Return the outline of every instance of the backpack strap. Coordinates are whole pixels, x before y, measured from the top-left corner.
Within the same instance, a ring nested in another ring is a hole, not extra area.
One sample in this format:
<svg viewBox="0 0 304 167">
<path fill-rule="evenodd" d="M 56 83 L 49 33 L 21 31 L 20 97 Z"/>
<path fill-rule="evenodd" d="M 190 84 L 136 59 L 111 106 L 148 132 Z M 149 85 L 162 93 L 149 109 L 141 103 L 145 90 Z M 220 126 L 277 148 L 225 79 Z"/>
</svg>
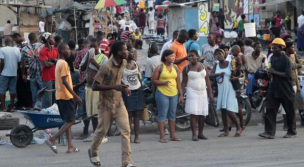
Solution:
<svg viewBox="0 0 304 167">
<path fill-rule="evenodd" d="M 163 69 L 163 63 L 161 63 L 160 66 L 159 75 L 162 73 Z"/>
<path fill-rule="evenodd" d="M 178 65 L 173 64 L 173 66 L 177 73 L 179 72 L 179 70 L 177 66 Z"/>
<path fill-rule="evenodd" d="M 186 50 L 187 52 L 187 54 L 190 50 L 190 48 L 193 43 L 193 41 L 191 42 L 190 43 Z"/>
</svg>

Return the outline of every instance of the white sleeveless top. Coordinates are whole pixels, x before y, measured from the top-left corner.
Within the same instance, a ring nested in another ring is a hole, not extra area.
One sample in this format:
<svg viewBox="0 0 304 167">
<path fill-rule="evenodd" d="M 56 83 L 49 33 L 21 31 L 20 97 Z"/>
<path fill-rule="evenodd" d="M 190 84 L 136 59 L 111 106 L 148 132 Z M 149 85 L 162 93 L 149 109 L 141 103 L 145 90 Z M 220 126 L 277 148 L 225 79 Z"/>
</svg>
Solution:
<svg viewBox="0 0 304 167">
<path fill-rule="evenodd" d="M 187 90 L 198 92 L 206 91 L 206 80 L 205 82 L 206 71 L 204 68 L 203 70 L 199 72 L 195 71 L 189 71 L 188 73 Z"/>
<path fill-rule="evenodd" d="M 130 90 L 134 90 L 139 89 L 141 85 L 138 74 L 139 74 L 138 67 L 137 63 L 134 60 L 133 62 L 135 63 L 136 67 L 134 70 L 130 70 L 126 68 L 124 69 L 122 81 L 123 81 L 123 83 L 129 86 L 128 89 Z"/>
</svg>

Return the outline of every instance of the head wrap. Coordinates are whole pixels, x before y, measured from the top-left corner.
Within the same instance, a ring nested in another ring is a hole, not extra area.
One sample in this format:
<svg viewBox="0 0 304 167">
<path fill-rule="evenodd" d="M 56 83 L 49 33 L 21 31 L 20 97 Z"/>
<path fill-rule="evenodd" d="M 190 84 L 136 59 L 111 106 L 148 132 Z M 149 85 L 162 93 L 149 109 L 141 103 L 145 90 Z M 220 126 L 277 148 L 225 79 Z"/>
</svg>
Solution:
<svg viewBox="0 0 304 167">
<path fill-rule="evenodd" d="M 44 38 L 46 41 L 52 34 L 48 32 L 44 32 L 46 33 L 43 33 L 42 38 Z"/>
</svg>

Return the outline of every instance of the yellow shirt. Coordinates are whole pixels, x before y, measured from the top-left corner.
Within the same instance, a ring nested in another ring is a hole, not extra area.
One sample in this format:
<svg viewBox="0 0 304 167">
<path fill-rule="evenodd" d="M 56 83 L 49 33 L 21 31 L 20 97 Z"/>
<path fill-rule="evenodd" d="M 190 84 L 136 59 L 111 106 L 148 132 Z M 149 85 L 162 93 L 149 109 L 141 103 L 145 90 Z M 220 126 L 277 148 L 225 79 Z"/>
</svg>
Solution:
<svg viewBox="0 0 304 167">
<path fill-rule="evenodd" d="M 66 78 L 67 82 L 72 90 L 73 88 L 73 86 L 70 71 L 68 64 L 65 60 L 59 59 L 58 60 L 56 64 L 55 73 L 55 80 L 56 96 L 56 100 L 69 100 L 73 98 L 73 96 L 63 84 L 62 81 L 62 77 L 67 76 Z"/>
<path fill-rule="evenodd" d="M 172 64 L 171 72 L 170 73 L 164 64 L 161 65 L 163 65 L 163 69 L 159 77 L 159 81 L 163 81 L 164 82 L 169 81 L 171 82 L 167 85 L 169 86 L 157 86 L 157 88 L 163 95 L 171 97 L 176 96 L 178 92 L 176 80 L 177 76 L 177 72 L 173 66 Z"/>
<path fill-rule="evenodd" d="M 133 33 L 133 37 L 134 36 L 136 40 L 140 39 L 140 38 L 142 35 L 140 32 L 137 36 L 136 33 Z"/>
</svg>

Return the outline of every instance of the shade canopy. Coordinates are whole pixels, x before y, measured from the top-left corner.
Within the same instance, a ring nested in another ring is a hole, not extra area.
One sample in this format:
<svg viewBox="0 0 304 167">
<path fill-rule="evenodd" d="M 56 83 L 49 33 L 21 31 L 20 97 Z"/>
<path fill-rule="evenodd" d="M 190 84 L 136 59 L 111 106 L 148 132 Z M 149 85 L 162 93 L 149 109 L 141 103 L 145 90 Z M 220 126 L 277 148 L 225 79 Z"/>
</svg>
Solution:
<svg viewBox="0 0 304 167">
<path fill-rule="evenodd" d="M 94 9 L 101 9 L 107 7 L 117 6 L 121 5 L 126 4 L 126 1 L 124 0 L 99 0 L 99 1 L 96 5 Z"/>
</svg>

